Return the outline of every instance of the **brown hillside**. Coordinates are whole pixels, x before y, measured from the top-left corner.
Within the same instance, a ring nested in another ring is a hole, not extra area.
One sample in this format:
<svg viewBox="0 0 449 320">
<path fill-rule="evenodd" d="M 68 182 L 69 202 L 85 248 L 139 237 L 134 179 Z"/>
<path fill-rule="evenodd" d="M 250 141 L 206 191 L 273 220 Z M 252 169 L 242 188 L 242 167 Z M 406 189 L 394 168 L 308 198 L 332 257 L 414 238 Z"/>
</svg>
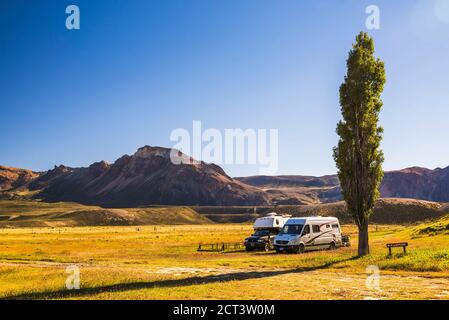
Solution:
<svg viewBox="0 0 449 320">
<path fill-rule="evenodd" d="M 71 168 L 63 166 L 56 167 L 30 183 L 29 188 L 33 191 L 38 191 L 35 197 L 49 202 L 62 201 L 70 201 L 106 207 L 133 207 L 156 204 L 161 205 L 261 205 L 269 203 L 268 196 L 261 190 L 255 187 L 244 184 L 231 178 L 219 166 L 196 161 L 181 153 L 177 154 L 180 159 L 191 159 L 192 163 L 179 165 L 173 164 L 170 158 L 171 149 L 147 146 L 139 149 L 135 154 L 123 156 L 112 164 L 104 162 L 95 163 L 87 168 Z"/>
<path fill-rule="evenodd" d="M 75 203 L 62 202 L 58 203 L 48 203 L 36 201 L 8 200 L 0 200 L 0 228 L 41 227 L 59 227 L 82 226 L 119 226 L 163 224 L 167 225 L 182 224 L 197 224 L 212 223 L 206 217 L 199 214 L 190 208 L 184 207 L 159 207 L 143 208 L 107 209 L 95 206 L 87 206 Z"/>
<path fill-rule="evenodd" d="M 449 166 L 443 169 L 439 168 L 433 170 L 419 167 L 413 167 L 400 170 L 385 172 L 380 190 L 383 198 L 407 198 L 425 200 L 439 202 L 449 202 Z M 284 199 L 290 198 L 297 199 L 299 204 L 310 204 L 334 202 L 342 199 L 341 196 L 338 178 L 335 174 L 321 177 L 301 176 L 262 176 L 240 177 L 236 179 L 247 184 L 260 188 L 273 194 L 280 194 L 279 199 L 284 193 Z"/>
<path fill-rule="evenodd" d="M 0 192 L 5 192 L 25 185 L 39 176 L 39 174 L 29 170 L 15 168 L 4 166 L 0 166 Z"/>
<path fill-rule="evenodd" d="M 347 212 L 344 202 L 340 201 L 335 203 L 304 205 L 289 205 L 257 207 L 255 211 L 254 207 L 193 207 L 196 211 L 207 216 L 210 220 L 218 222 L 234 222 L 253 221 L 258 217 L 272 211 L 285 214 L 290 214 L 293 216 L 334 216 L 339 218 L 342 223 L 354 223 L 351 217 Z M 419 222 L 440 217 L 446 213 L 443 209 L 443 205 L 439 203 L 420 200 L 410 199 L 382 198 L 378 200 L 375 207 L 374 213 L 371 218 L 371 223 L 386 224 L 407 224 Z"/>
</svg>

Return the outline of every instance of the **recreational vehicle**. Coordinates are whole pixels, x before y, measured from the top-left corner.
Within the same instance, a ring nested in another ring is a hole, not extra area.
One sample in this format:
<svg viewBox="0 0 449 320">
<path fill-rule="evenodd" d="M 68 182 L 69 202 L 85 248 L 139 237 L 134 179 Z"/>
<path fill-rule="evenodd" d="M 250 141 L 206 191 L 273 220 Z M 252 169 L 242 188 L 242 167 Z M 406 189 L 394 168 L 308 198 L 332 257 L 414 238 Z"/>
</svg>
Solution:
<svg viewBox="0 0 449 320">
<path fill-rule="evenodd" d="M 274 237 L 278 234 L 279 230 L 283 227 L 285 223 L 291 216 L 287 215 L 279 215 L 274 212 L 272 212 L 263 217 L 256 219 L 256 220 L 253 226 L 255 232 L 250 237 L 246 238 L 244 244 L 247 251 L 259 250 L 263 250 L 267 251 L 273 249 L 273 245 Z"/>
<path fill-rule="evenodd" d="M 338 219 L 334 217 L 303 217 L 301 218 L 292 218 L 287 221 L 274 240 L 274 245 L 276 252 L 287 252 L 302 253 L 309 250 L 332 249 L 345 245 L 342 240 L 340 225 Z"/>
</svg>

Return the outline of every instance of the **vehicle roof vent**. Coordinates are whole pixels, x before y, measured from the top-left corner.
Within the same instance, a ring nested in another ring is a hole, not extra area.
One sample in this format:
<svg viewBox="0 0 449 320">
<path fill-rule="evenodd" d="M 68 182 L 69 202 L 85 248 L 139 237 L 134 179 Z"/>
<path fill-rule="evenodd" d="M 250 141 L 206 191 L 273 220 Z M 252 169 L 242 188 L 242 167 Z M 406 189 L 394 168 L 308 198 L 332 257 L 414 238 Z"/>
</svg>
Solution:
<svg viewBox="0 0 449 320">
<path fill-rule="evenodd" d="M 278 214 L 275 212 L 271 212 L 265 215 L 268 217 L 276 216 Z"/>
</svg>

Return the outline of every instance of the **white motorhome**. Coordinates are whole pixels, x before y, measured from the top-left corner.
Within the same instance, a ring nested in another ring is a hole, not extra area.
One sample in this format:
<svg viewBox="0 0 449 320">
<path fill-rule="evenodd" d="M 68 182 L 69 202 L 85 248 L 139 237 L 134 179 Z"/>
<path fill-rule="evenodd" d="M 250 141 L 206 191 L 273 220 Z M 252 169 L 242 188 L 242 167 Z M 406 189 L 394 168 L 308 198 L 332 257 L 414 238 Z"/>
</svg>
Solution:
<svg viewBox="0 0 449 320">
<path fill-rule="evenodd" d="M 291 218 L 287 221 L 274 240 L 274 245 L 276 252 L 299 252 L 301 253 L 309 250 L 332 249 L 345 245 L 342 240 L 341 230 L 339 220 L 334 217 L 302 217 L 300 218 Z"/>
<path fill-rule="evenodd" d="M 259 250 L 263 250 L 268 251 L 274 248 L 273 242 L 275 237 L 288 219 L 292 216 L 288 215 L 280 215 L 274 212 L 270 212 L 266 216 L 256 219 L 253 226 L 255 232 L 249 237 L 245 239 L 244 244 L 247 251 Z"/>
<path fill-rule="evenodd" d="M 278 229 L 282 228 L 287 221 L 291 218 L 291 215 L 280 215 L 275 212 L 271 212 L 266 215 L 266 216 L 256 219 L 253 226 L 254 230 L 263 229 L 272 229 L 270 228 Z"/>
</svg>

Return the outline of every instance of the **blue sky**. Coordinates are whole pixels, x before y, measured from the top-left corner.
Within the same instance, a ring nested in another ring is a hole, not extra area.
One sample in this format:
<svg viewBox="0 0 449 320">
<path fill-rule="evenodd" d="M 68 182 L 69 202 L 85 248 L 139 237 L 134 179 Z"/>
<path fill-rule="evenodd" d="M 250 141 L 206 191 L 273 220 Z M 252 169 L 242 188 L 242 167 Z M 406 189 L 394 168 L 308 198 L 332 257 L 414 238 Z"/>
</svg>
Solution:
<svg viewBox="0 0 449 320">
<path fill-rule="evenodd" d="M 192 129 L 192 120 L 201 120 L 204 128 L 277 128 L 279 132 L 279 174 L 304 174 L 319 175 L 336 173 L 331 151 L 338 139 L 334 130 L 339 117 L 338 88 L 343 79 L 347 55 L 356 34 L 365 29 L 365 7 L 371 3 L 380 6 L 381 29 L 369 32 L 375 39 L 377 55 L 386 62 L 387 77 L 381 123 L 385 130 L 382 146 L 386 158 L 384 168 L 390 170 L 409 166 L 442 167 L 449 165 L 449 129 L 449 12 L 437 0 L 359 1 L 242 0 L 62 1 L 9 1 L 0 2 L 0 164 L 37 170 L 47 170 L 57 164 L 84 166 L 103 159 L 111 162 L 124 154 L 130 154 L 143 145 L 173 146 L 168 137 L 174 128 Z M 81 30 L 70 31 L 65 28 L 65 7 L 70 4 L 78 5 L 81 12 Z M 230 175 L 237 176 L 257 174 L 257 166 L 223 166 Z"/>
</svg>

